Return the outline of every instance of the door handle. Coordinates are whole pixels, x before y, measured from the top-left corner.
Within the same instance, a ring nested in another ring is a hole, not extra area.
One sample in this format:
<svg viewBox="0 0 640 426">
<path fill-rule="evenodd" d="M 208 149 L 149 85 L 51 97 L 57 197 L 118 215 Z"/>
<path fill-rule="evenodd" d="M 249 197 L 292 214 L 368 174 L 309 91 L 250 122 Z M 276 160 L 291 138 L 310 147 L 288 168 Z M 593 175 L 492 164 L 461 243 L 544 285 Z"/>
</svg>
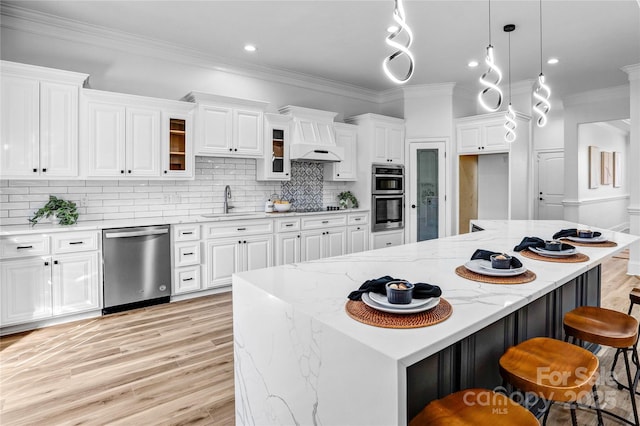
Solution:
<svg viewBox="0 0 640 426">
<path fill-rule="evenodd" d="M 413 204 L 412 203 L 411 208 L 415 209 L 417 207 L 415 206 L 417 205 Z"/>
<path fill-rule="evenodd" d="M 541 196 L 539 199 L 540 200 L 542 200 L 540 201 L 544 200 Z"/>
</svg>

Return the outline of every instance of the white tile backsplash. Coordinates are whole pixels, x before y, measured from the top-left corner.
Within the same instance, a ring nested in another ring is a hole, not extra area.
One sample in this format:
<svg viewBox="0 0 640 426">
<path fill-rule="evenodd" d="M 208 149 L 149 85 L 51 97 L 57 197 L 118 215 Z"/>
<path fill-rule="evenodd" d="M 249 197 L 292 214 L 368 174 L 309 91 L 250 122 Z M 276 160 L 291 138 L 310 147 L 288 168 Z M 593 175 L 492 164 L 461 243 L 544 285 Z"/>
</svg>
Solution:
<svg viewBox="0 0 640 426">
<path fill-rule="evenodd" d="M 250 159 L 196 157 L 195 180 L 46 180 L 0 180 L 0 221 L 1 225 L 26 224 L 30 216 L 47 202 L 50 194 L 78 203 L 79 221 L 177 216 L 213 213 L 222 213 L 224 202 L 223 192 L 226 185 L 231 186 L 232 198 L 229 204 L 235 207 L 234 212 L 253 211 L 263 211 L 265 202 L 272 193 L 282 194 L 283 188 L 280 182 L 256 182 L 256 160 Z M 347 183 L 323 181 L 318 190 L 322 192 L 321 198 L 324 205 L 337 205 L 337 194 L 348 189 Z"/>
</svg>

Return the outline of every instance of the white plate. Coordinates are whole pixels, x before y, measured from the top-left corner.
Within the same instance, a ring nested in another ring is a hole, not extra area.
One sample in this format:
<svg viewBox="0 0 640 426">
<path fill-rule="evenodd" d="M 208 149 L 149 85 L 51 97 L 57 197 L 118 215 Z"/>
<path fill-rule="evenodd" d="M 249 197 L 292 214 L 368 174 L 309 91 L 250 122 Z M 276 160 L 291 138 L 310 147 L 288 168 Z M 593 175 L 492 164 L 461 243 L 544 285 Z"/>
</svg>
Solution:
<svg viewBox="0 0 640 426">
<path fill-rule="evenodd" d="M 374 309 L 385 312 L 399 314 L 410 314 L 417 313 L 429 310 L 434 308 L 438 305 L 440 301 L 440 297 L 428 299 L 426 299 L 430 302 L 426 304 L 419 307 L 413 308 L 411 309 L 383 306 L 374 301 L 369 297 L 369 293 L 362 293 L 362 300 L 365 304 Z"/>
<path fill-rule="evenodd" d="M 541 248 L 529 247 L 529 250 L 540 255 L 548 257 L 559 258 L 571 256 L 579 252 L 575 248 L 567 250 L 556 251 L 552 251 Z"/>
<path fill-rule="evenodd" d="M 564 237 L 567 239 L 571 241 L 587 243 L 597 243 L 609 241 L 606 238 L 601 235 L 601 236 L 590 238 L 583 238 L 572 236 Z"/>
<path fill-rule="evenodd" d="M 429 303 L 431 298 L 423 299 L 412 299 L 411 303 L 407 304 L 393 304 L 389 302 L 387 296 L 372 292 L 369 292 L 369 298 L 380 305 L 392 308 L 403 309 L 411 309 L 420 307 Z"/>
<path fill-rule="evenodd" d="M 491 262 L 487 260 L 481 259 L 476 259 L 467 262 L 463 265 L 469 270 L 483 275 L 494 276 L 514 276 L 519 275 L 527 271 L 526 267 L 507 269 L 495 269 L 491 267 Z"/>
</svg>

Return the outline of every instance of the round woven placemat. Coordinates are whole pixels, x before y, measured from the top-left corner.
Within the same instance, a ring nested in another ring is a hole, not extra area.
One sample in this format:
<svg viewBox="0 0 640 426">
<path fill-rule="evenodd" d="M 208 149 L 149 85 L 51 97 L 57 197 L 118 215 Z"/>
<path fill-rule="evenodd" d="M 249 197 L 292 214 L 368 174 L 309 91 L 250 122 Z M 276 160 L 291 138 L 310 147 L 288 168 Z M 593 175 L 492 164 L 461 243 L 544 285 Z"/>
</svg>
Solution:
<svg viewBox="0 0 640 426">
<path fill-rule="evenodd" d="M 456 274 L 467 279 L 480 282 L 494 284 L 522 284 L 530 282 L 536 279 L 536 274 L 529 270 L 519 275 L 506 277 L 487 276 L 468 270 L 465 266 L 461 265 L 455 269 Z"/>
<path fill-rule="evenodd" d="M 573 255 L 565 257 L 559 258 L 554 258 L 540 255 L 540 254 L 528 250 L 524 250 L 519 254 L 528 258 L 541 261 L 561 263 L 576 263 L 588 261 L 590 258 L 585 254 L 581 253 L 577 253 Z"/>
<path fill-rule="evenodd" d="M 412 314 L 396 314 L 379 311 L 368 306 L 363 301 L 358 301 L 348 300 L 345 307 L 347 313 L 351 318 L 368 325 L 385 328 L 403 329 L 424 327 L 434 325 L 447 319 L 452 313 L 453 309 L 450 303 L 443 298 L 440 298 L 440 303 L 434 308 L 423 312 Z"/>
<path fill-rule="evenodd" d="M 565 240 L 567 243 L 575 246 L 590 247 L 616 247 L 618 243 L 611 241 L 607 241 L 595 243 L 589 243 L 577 242 L 569 240 Z"/>
</svg>

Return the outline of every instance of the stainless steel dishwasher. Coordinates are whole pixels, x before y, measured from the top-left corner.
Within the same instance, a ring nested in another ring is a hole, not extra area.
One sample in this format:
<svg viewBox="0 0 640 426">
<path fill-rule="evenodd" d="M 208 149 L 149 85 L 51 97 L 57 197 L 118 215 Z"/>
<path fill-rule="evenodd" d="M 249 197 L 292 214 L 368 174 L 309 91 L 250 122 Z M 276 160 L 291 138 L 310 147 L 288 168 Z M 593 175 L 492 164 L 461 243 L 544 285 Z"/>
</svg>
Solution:
<svg viewBox="0 0 640 426">
<path fill-rule="evenodd" d="M 107 314 L 156 304 L 169 302 L 171 287 L 170 235 L 169 225 L 121 228 L 107 229 L 103 230 L 103 263 L 104 303 L 103 314 Z"/>
</svg>

